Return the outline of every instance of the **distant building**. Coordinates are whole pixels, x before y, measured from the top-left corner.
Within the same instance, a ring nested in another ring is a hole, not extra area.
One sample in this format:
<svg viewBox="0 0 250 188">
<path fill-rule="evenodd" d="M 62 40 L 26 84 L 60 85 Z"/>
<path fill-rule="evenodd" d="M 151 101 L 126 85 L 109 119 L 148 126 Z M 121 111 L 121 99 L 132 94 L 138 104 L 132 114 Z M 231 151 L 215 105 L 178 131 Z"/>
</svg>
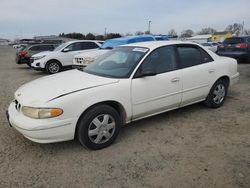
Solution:
<svg viewBox="0 0 250 188">
<path fill-rule="evenodd" d="M 217 42 L 223 42 L 225 39 L 233 36 L 233 33 L 231 32 L 226 31 L 222 32 L 215 32 L 212 36 L 212 41 Z"/>
<path fill-rule="evenodd" d="M 38 40 L 48 43 L 62 43 L 75 40 L 77 39 L 65 38 L 67 37 L 61 37 L 54 35 L 50 35 L 48 36 L 36 36 L 35 35 L 34 40 Z"/>
<path fill-rule="evenodd" d="M 0 37 L 0 45 L 7 45 L 11 42 L 7 39 L 1 39 Z"/>
<path fill-rule="evenodd" d="M 211 42 L 212 35 L 198 35 L 188 38 L 185 39 L 188 41 L 193 41 L 191 42 L 201 43 L 199 44 L 204 43 Z"/>
</svg>

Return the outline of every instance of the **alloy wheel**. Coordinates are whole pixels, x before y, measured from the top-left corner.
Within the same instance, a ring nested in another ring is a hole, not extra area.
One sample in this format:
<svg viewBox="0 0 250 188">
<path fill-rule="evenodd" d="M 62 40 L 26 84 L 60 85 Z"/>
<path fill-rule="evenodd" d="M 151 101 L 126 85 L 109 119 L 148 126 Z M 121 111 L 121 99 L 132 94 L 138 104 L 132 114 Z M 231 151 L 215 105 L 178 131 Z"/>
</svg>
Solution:
<svg viewBox="0 0 250 188">
<path fill-rule="evenodd" d="M 107 114 L 102 114 L 93 119 L 89 126 L 88 131 L 88 136 L 91 141 L 92 142 L 96 144 L 101 144 L 107 142 L 113 135 L 115 131 L 116 124 L 114 119 L 111 115 Z"/>
<path fill-rule="evenodd" d="M 51 73 L 55 73 L 59 72 L 60 68 L 60 65 L 57 63 L 52 63 L 54 62 L 50 63 L 48 69 Z"/>
<path fill-rule="evenodd" d="M 226 94 L 226 90 L 224 85 L 222 84 L 218 84 L 214 90 L 213 95 L 213 99 L 214 103 L 219 104 L 224 100 Z"/>
</svg>

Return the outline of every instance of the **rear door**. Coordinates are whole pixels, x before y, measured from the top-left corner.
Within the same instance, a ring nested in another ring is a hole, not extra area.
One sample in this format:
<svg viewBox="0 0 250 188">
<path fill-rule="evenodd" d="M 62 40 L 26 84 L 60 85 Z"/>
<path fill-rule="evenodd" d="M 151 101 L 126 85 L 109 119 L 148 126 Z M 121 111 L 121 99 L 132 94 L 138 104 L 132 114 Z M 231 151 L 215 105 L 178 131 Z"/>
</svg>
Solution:
<svg viewBox="0 0 250 188">
<path fill-rule="evenodd" d="M 202 100 L 206 98 L 212 85 L 211 85 L 214 79 L 215 75 L 215 71 L 216 71 L 214 62 L 210 55 L 203 49 L 196 45 L 177 45 L 177 50 L 180 63 L 181 63 L 182 73 L 183 92 L 182 97 L 182 106 Z"/>
</svg>

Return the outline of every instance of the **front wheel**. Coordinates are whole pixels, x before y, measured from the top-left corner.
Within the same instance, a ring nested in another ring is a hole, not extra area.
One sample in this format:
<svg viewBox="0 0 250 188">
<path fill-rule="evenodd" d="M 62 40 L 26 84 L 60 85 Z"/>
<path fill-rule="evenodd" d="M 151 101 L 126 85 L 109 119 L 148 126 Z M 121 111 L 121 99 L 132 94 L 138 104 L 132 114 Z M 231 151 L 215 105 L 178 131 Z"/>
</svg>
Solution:
<svg viewBox="0 0 250 188">
<path fill-rule="evenodd" d="M 59 62 L 55 61 L 51 61 L 47 63 L 46 66 L 46 71 L 50 74 L 54 74 L 60 72 L 62 67 L 61 66 Z"/>
<path fill-rule="evenodd" d="M 106 105 L 99 105 L 92 108 L 85 113 L 79 120 L 77 127 L 77 137 L 80 143 L 90 149 L 96 150 L 104 148 L 112 144 L 116 138 L 118 136 L 121 125 L 121 119 L 118 113 L 113 107 Z"/>
<path fill-rule="evenodd" d="M 224 102 L 226 98 L 227 95 L 228 83 L 221 79 L 217 81 L 216 82 L 211 89 L 208 96 L 207 97 L 205 101 L 205 105 L 212 108 L 217 108 L 223 105 Z"/>
</svg>

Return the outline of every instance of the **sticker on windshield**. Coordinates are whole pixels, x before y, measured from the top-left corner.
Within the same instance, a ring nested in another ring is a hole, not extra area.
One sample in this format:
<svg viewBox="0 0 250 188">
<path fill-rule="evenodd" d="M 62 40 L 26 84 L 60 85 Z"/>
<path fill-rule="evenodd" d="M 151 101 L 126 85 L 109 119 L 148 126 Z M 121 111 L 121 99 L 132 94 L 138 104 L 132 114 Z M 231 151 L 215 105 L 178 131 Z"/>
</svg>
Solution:
<svg viewBox="0 0 250 188">
<path fill-rule="evenodd" d="M 142 52 L 144 53 L 148 51 L 148 49 L 146 48 L 134 48 L 133 51 Z"/>
</svg>

